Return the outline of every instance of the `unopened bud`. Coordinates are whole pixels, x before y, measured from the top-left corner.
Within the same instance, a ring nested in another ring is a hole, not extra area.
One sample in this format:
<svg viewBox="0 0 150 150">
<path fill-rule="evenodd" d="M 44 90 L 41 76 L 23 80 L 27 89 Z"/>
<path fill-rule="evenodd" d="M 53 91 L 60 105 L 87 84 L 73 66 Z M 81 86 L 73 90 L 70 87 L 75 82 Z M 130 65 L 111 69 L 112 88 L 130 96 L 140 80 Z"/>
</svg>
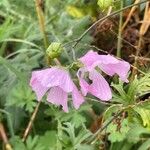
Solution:
<svg viewBox="0 0 150 150">
<path fill-rule="evenodd" d="M 49 58 L 53 59 L 59 57 L 62 51 L 63 51 L 63 48 L 61 44 L 62 43 L 54 42 L 53 43 L 52 42 L 48 48 L 47 47 L 46 54 L 47 54 Z"/>
</svg>

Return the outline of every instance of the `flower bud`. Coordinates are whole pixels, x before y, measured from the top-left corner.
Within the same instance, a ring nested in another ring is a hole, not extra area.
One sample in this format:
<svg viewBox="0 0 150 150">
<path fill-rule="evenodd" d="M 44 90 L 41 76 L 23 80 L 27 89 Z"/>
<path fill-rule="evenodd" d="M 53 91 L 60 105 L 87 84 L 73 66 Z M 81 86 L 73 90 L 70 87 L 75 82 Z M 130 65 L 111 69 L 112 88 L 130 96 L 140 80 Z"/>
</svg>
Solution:
<svg viewBox="0 0 150 150">
<path fill-rule="evenodd" d="M 46 53 L 49 58 L 52 59 L 59 57 L 63 49 L 62 45 L 60 44 L 62 43 L 54 42 L 53 43 L 52 42 L 48 48 L 47 47 Z"/>
</svg>

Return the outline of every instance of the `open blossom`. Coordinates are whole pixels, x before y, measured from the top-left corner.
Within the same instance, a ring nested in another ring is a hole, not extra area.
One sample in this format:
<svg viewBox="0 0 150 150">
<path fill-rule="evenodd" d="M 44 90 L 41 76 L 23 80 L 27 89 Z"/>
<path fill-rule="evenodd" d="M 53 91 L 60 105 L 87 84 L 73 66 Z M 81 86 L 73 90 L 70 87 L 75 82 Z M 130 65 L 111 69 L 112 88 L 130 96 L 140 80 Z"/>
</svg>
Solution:
<svg viewBox="0 0 150 150">
<path fill-rule="evenodd" d="M 72 93 L 73 104 L 76 109 L 78 109 L 80 105 L 84 102 L 84 100 L 81 94 L 71 79 L 69 73 L 65 70 L 61 68 L 56 67 L 52 67 L 52 68 L 45 69 L 38 71 L 34 71 L 32 72 L 32 76 L 30 81 L 30 85 L 35 93 L 36 93 L 37 99 L 39 102 L 45 94 L 48 93 L 47 96 L 47 101 L 53 104 L 60 105 L 62 106 L 64 111 L 67 112 L 68 112 L 68 108 L 67 101 L 68 93 Z"/>
<path fill-rule="evenodd" d="M 104 101 L 107 101 L 111 99 L 112 97 L 112 95 L 111 90 L 109 85 L 102 75 L 96 70 L 96 66 L 98 68 L 105 73 L 110 76 L 117 74 L 122 81 L 124 82 L 128 82 L 127 76 L 130 69 L 130 64 L 127 62 L 117 59 L 114 57 L 110 55 L 99 55 L 98 53 L 91 50 L 89 52 L 79 59 L 83 64 L 84 66 L 81 68 L 79 70 L 77 74 L 79 79 L 80 87 L 81 85 L 81 90 L 84 96 L 86 96 L 88 92 L 89 93 Z M 91 84 L 89 83 L 85 80 L 85 76 L 88 72 L 89 79 L 93 82 Z"/>
</svg>

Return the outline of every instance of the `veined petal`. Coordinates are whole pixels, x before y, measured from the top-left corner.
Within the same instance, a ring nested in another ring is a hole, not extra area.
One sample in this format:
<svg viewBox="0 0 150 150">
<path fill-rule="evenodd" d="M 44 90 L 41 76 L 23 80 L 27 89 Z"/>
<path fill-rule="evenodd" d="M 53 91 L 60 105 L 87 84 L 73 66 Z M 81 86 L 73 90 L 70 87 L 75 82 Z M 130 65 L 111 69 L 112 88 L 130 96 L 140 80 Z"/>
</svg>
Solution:
<svg viewBox="0 0 150 150">
<path fill-rule="evenodd" d="M 109 75 L 112 76 L 115 74 L 119 75 L 120 79 L 125 82 L 128 82 L 127 77 L 128 73 L 130 69 L 130 65 L 129 63 L 118 59 L 108 54 L 109 55 L 99 55 L 98 53 L 91 50 L 92 51 L 87 52 L 84 56 L 79 59 L 84 65 L 85 68 L 90 72 L 92 72 L 93 68 L 94 70 L 97 65 L 103 72 L 104 72 Z"/>
<path fill-rule="evenodd" d="M 36 79 L 34 75 L 32 75 L 30 82 L 30 87 L 31 85 L 32 89 L 35 93 L 38 101 L 40 101 L 45 94 L 48 90 L 49 88 L 42 85 L 41 84 L 39 81 L 39 80 Z"/>
<path fill-rule="evenodd" d="M 91 50 L 84 55 L 84 56 L 79 59 L 84 65 L 86 68 L 86 69 L 90 71 L 91 70 L 95 68 L 99 63 L 99 58 L 97 57 L 99 57 L 98 53 Z"/>
<path fill-rule="evenodd" d="M 53 89 L 52 87 L 48 93 L 47 100 L 47 101 L 53 104 L 55 104 L 59 106 L 60 104 L 62 106 L 64 111 L 67 112 L 68 112 L 67 96 L 67 93 L 60 88 L 58 87 L 53 87 Z"/>
<path fill-rule="evenodd" d="M 58 86 L 62 88 L 63 90 L 67 92 L 71 92 L 73 90 L 73 86 L 72 81 L 70 77 L 68 72 L 67 71 L 57 67 L 53 67 L 51 68 L 50 68 L 38 71 L 33 71 L 32 76 L 38 80 L 41 84 L 43 86 L 49 87 L 49 88 L 54 86 Z"/>
<path fill-rule="evenodd" d="M 116 64 L 120 61 L 119 60 L 112 56 L 108 54 L 109 55 L 100 55 L 98 56 L 98 60 L 103 64 Z"/>
<path fill-rule="evenodd" d="M 110 89 L 109 85 L 102 75 L 95 70 L 93 70 L 93 71 L 89 73 L 89 77 L 92 81 L 93 82 L 89 87 L 89 92 L 93 95 L 104 101 L 107 101 L 111 99 L 112 97 L 111 89 Z"/>
<path fill-rule="evenodd" d="M 109 63 L 111 64 L 100 64 L 99 66 L 102 71 L 111 76 L 114 76 L 112 75 L 117 74 L 120 78 L 122 81 L 127 82 L 128 82 L 128 78 L 127 80 L 129 69 L 130 71 L 130 65 L 129 63 L 124 61 L 119 61 L 118 59 L 118 63 L 114 64 Z"/>
<path fill-rule="evenodd" d="M 84 99 L 80 92 L 78 90 L 76 86 L 74 84 L 74 87 L 72 93 L 73 104 L 76 109 L 78 109 L 80 106 L 84 101 Z"/>
<path fill-rule="evenodd" d="M 67 93 L 72 91 L 73 89 L 73 82 L 70 77 L 69 73 L 66 71 L 64 71 L 64 75 L 61 80 L 61 84 L 58 86 L 61 87 L 66 93 L 67 91 Z"/>
<path fill-rule="evenodd" d="M 42 84 L 47 86 L 50 87 L 61 85 L 61 84 L 63 80 L 65 75 L 66 75 L 66 71 L 56 67 L 51 67 L 53 68 L 48 69 L 50 70 L 46 69 L 47 71 L 45 74 L 45 78 L 43 78 L 41 82 L 42 82 Z"/>
<path fill-rule="evenodd" d="M 60 84 L 61 78 L 61 77 L 64 75 L 60 73 L 60 69 L 59 69 L 56 67 L 51 67 L 53 68 L 49 68 L 38 71 L 33 71 L 32 76 L 32 77 L 37 79 L 41 84 L 43 86 L 49 87 L 49 88 L 53 86 L 56 86 Z"/>
</svg>

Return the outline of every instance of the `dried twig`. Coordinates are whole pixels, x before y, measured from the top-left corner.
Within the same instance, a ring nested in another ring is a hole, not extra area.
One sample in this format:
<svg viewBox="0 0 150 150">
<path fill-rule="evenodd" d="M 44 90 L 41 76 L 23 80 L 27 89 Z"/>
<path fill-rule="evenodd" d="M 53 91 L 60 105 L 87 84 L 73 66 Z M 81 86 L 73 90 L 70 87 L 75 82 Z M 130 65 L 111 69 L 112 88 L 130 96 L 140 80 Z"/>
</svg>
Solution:
<svg viewBox="0 0 150 150">
<path fill-rule="evenodd" d="M 0 134 L 5 145 L 5 149 L 8 150 L 12 150 L 12 148 L 8 141 L 8 140 L 4 127 L 2 123 L 0 121 Z"/>
<path fill-rule="evenodd" d="M 150 62 L 150 58 L 148 58 L 136 56 L 132 54 L 132 55 L 128 57 L 132 57 L 136 59 L 145 61 Z"/>
<path fill-rule="evenodd" d="M 48 40 L 45 30 L 45 20 L 42 8 L 42 5 L 43 1 L 41 0 L 35 0 L 35 2 L 36 10 L 39 22 L 40 29 L 43 35 L 44 45 L 46 49 L 48 46 Z"/>
<path fill-rule="evenodd" d="M 126 26 L 128 23 L 131 17 L 135 10 L 136 10 L 137 6 L 133 6 L 130 11 L 126 20 L 123 25 L 121 30 L 123 31 Z M 135 0 L 134 4 L 138 4 L 140 1 L 141 0 Z"/>
<path fill-rule="evenodd" d="M 39 107 L 41 103 L 41 101 L 39 102 L 38 103 L 34 111 L 28 124 L 23 136 L 22 141 L 24 142 L 26 139 L 32 127 L 32 125 L 34 121 L 38 111 Z"/>
<path fill-rule="evenodd" d="M 145 0 L 138 3 L 134 4 L 133 4 L 123 8 L 124 9 L 121 9 L 112 13 L 111 14 L 104 17 L 98 20 L 86 30 L 85 30 L 81 36 L 75 40 L 75 45 L 74 43 L 73 47 L 74 49 L 77 45 L 88 32 L 92 29 L 94 28 L 92 27 L 94 27 L 98 24 L 106 19 L 116 15 L 121 12 L 129 8 L 134 6 L 139 5 L 148 1 L 150 0 Z"/>
<path fill-rule="evenodd" d="M 137 48 L 135 60 L 134 65 L 136 68 L 138 59 L 137 58 L 140 53 L 143 39 L 143 35 L 145 34 L 147 30 L 145 29 L 148 29 L 149 26 L 150 25 L 144 22 L 141 24 L 141 25 L 139 33 L 139 39 Z M 148 16 L 149 12 L 149 2 L 147 2 L 144 15 L 144 21 L 148 21 L 149 19 L 149 14 Z M 137 74 L 137 70 L 133 68 L 132 73 L 131 79 L 133 80 L 136 74 Z"/>
</svg>

